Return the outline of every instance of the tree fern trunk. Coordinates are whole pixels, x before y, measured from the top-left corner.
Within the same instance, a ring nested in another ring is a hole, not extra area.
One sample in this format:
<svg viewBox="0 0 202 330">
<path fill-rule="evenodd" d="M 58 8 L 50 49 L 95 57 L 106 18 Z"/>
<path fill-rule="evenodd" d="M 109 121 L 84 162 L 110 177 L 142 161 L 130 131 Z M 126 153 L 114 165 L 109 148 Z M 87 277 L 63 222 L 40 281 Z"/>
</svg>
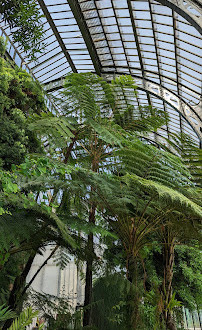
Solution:
<svg viewBox="0 0 202 330">
<path fill-rule="evenodd" d="M 65 156 L 64 163 L 67 164 L 68 160 L 72 150 L 77 139 L 77 137 L 78 133 L 76 132 L 72 132 L 76 135 L 74 136 L 76 137 L 72 138 L 72 141 L 66 150 L 64 156 Z"/>
<path fill-rule="evenodd" d="M 26 278 L 29 272 L 33 262 L 34 258 L 36 254 L 36 251 L 33 251 L 28 260 L 21 274 L 16 277 L 14 282 L 12 290 L 11 290 L 8 303 L 9 309 L 15 311 L 21 299 L 21 294 L 25 284 Z M 7 329 L 11 326 L 13 319 L 11 318 L 6 321 L 2 329 L 3 330 Z"/>
<path fill-rule="evenodd" d="M 85 289 L 84 311 L 83 322 L 83 326 L 91 325 L 92 323 L 92 306 L 91 308 L 92 300 L 92 269 L 94 256 L 93 235 L 91 232 L 88 236 L 87 250 L 89 255 L 88 256 L 86 268 Z M 90 211 L 89 216 L 89 223 L 91 223 L 95 224 L 95 216 L 96 206 L 93 204 Z"/>
<path fill-rule="evenodd" d="M 93 275 L 92 271 L 94 255 L 93 233 L 88 234 L 88 239 L 87 248 L 88 254 L 86 266 L 85 292 L 84 306 L 83 327 L 92 325 L 92 275 Z M 99 149 L 97 149 L 98 145 L 97 135 L 93 133 L 92 139 L 90 142 L 90 147 L 92 159 L 91 167 L 93 172 L 99 172 L 99 163 L 101 154 L 100 153 Z M 89 214 L 89 223 L 91 224 L 95 224 L 95 218 L 96 206 L 92 201 L 91 206 L 91 208 Z M 91 192 L 94 190 L 92 186 L 91 188 Z"/>
<path fill-rule="evenodd" d="M 166 324 L 166 328 L 170 330 L 177 330 L 176 326 L 172 317 L 171 311 L 167 308 L 170 301 L 172 297 L 172 281 L 173 277 L 174 257 L 174 252 L 175 240 L 174 238 L 170 239 L 168 234 L 167 240 L 164 245 L 164 277 L 163 286 L 164 306 L 164 310 L 163 314 L 165 323 Z"/>
<path fill-rule="evenodd" d="M 128 257 L 128 279 L 131 283 L 131 288 L 127 299 L 129 304 L 128 309 L 128 311 L 129 329 L 133 330 L 137 329 L 137 327 L 139 323 L 139 305 L 140 301 L 138 291 L 138 267 L 137 258 L 132 255 Z"/>
</svg>

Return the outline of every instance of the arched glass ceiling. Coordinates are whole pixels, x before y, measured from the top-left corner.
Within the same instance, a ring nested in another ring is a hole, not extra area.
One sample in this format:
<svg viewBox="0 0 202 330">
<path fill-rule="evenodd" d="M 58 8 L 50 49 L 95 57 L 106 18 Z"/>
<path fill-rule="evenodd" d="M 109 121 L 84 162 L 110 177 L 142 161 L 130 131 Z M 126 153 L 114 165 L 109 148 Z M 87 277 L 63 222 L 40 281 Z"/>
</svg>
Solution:
<svg viewBox="0 0 202 330">
<path fill-rule="evenodd" d="M 149 103 L 156 107 L 162 108 L 170 114 L 170 124 L 162 129 L 160 134 L 169 138 L 169 132 L 177 132 L 184 131 L 197 140 L 201 135 L 201 123 L 202 111 L 200 102 L 201 92 L 201 49 L 202 11 L 197 1 L 191 0 L 161 0 L 157 1 L 151 0 L 73 0 L 37 0 L 44 15 L 44 21 L 46 48 L 45 52 L 38 57 L 38 62 L 28 64 L 36 78 L 45 85 L 46 90 L 55 95 L 62 86 L 62 78 L 69 72 L 95 72 L 109 80 L 119 74 L 132 74 L 139 87 L 138 103 L 143 105 Z M 9 28 L 4 26 L 6 33 L 10 34 Z M 25 53 L 21 53 L 22 57 L 26 59 Z"/>
</svg>

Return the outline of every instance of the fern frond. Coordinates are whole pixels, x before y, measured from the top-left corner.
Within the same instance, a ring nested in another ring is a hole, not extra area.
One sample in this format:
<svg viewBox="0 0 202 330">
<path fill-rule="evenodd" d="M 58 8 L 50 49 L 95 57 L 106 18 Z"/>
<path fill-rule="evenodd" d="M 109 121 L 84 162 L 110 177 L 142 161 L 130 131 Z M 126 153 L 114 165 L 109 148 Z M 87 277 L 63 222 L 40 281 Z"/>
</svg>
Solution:
<svg viewBox="0 0 202 330">
<path fill-rule="evenodd" d="M 167 152 L 158 149 L 150 145 L 146 145 L 140 141 L 137 140 L 130 143 L 124 148 L 119 149 L 114 153 L 118 156 L 117 163 L 119 164 L 120 172 L 124 174 L 125 173 L 133 173 L 143 178 L 150 179 L 174 188 L 179 187 L 192 186 L 190 173 L 180 159 L 173 155 Z"/>
<path fill-rule="evenodd" d="M 24 330 L 24 328 L 32 323 L 33 318 L 37 316 L 38 315 L 38 311 L 33 311 L 31 307 L 28 307 L 25 311 L 21 312 L 21 313 L 18 318 L 15 319 L 12 324 L 10 328 L 9 326 L 9 330 Z"/>
<path fill-rule="evenodd" d="M 9 307 L 5 307 L 5 303 L 4 305 L 1 305 L 0 308 L 0 322 L 3 322 L 11 318 L 13 318 L 16 316 L 16 312 L 15 314 L 14 312 L 9 310 Z"/>
<path fill-rule="evenodd" d="M 28 129 L 35 132 L 44 139 L 45 139 L 56 146 L 63 147 L 67 145 L 67 141 L 69 143 L 74 136 L 75 135 L 71 132 L 75 130 L 75 127 L 72 125 L 70 120 L 64 116 L 53 116 L 53 114 L 49 113 L 45 113 L 40 116 L 33 116 L 32 120 L 30 120 L 30 124 L 28 125 Z"/>
<path fill-rule="evenodd" d="M 184 195 L 176 190 L 172 189 L 171 188 L 158 183 L 151 180 L 144 179 L 139 177 L 135 175 L 129 175 L 129 174 L 124 177 L 120 178 L 128 185 L 139 185 L 144 192 L 149 194 L 152 197 L 157 198 L 166 204 L 166 201 L 172 209 L 172 207 L 182 211 L 183 209 L 184 214 L 192 214 L 192 215 L 197 217 L 202 218 L 202 208 Z"/>
<path fill-rule="evenodd" d="M 61 268 L 59 269 L 65 269 L 65 268 L 68 264 L 69 263 L 71 258 L 70 257 L 69 252 L 66 248 L 62 247 L 59 247 L 55 254 L 54 255 L 53 259 L 55 264 L 57 264 L 55 265 Z"/>
<path fill-rule="evenodd" d="M 1 202 L 7 207 L 11 207 L 15 209 L 22 210 L 26 209 L 25 210 L 33 212 L 35 214 L 36 218 L 42 219 L 46 222 L 54 224 L 56 224 L 61 233 L 63 237 L 70 245 L 75 247 L 77 245 L 72 237 L 68 227 L 64 224 L 58 216 L 52 211 L 52 207 L 43 204 L 39 205 L 35 200 L 28 198 L 23 195 L 19 194 L 12 194 L 6 195 L 0 194 L 0 202 Z"/>
<path fill-rule="evenodd" d="M 101 139 L 108 144 L 112 145 L 117 145 L 121 146 L 121 144 L 123 140 L 123 135 L 124 133 L 119 126 L 119 131 L 118 129 L 118 125 L 115 126 L 113 123 L 108 124 L 104 121 L 102 121 L 99 123 L 97 122 L 92 119 L 88 119 L 88 123 L 92 126 L 96 133 L 98 133 L 100 139 Z M 122 136 L 121 134 L 122 132 Z"/>
</svg>

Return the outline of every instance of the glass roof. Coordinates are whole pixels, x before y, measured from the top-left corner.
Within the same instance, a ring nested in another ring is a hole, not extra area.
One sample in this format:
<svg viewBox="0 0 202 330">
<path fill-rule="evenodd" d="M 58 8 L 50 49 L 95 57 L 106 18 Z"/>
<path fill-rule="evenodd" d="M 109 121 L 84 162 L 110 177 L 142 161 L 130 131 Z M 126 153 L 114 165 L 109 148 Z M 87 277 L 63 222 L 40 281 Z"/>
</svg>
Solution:
<svg viewBox="0 0 202 330">
<path fill-rule="evenodd" d="M 30 62 L 15 44 L 19 52 L 19 56 L 15 51 L 15 60 L 18 65 L 27 65 L 36 79 L 43 83 L 45 88 L 50 95 L 57 95 L 62 85 L 62 78 L 69 72 L 94 72 L 111 81 L 116 75 L 129 74 L 133 76 L 138 86 L 139 92 L 138 98 L 135 102 L 141 105 L 151 104 L 155 107 L 164 109 L 170 116 L 170 123 L 159 131 L 159 135 L 169 138 L 169 132 L 177 132 L 184 131 L 198 141 L 202 133 L 201 119 L 202 115 L 201 94 L 201 70 L 202 60 L 201 51 L 202 11 L 197 0 L 180 1 L 174 0 L 146 0 L 142 1 L 122 0 L 38 0 L 41 12 L 45 15 L 43 19 L 45 32 L 44 39 L 46 43 L 46 48 L 44 53 L 38 56 L 38 62 Z M 4 31 L 10 36 L 10 28 L 1 22 Z"/>
</svg>

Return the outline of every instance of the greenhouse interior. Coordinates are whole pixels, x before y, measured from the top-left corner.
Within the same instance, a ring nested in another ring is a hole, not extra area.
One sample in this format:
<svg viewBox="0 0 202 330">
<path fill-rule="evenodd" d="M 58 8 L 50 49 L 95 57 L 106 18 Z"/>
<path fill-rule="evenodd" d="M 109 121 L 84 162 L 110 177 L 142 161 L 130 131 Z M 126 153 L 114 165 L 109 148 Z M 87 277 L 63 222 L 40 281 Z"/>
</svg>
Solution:
<svg viewBox="0 0 202 330">
<path fill-rule="evenodd" d="M 202 194 L 202 84 L 201 76 L 202 59 L 202 0 L 0 0 L 0 330 L 44 329 L 51 330 L 167 330 L 202 330 L 202 271 L 201 244 Z"/>
</svg>

